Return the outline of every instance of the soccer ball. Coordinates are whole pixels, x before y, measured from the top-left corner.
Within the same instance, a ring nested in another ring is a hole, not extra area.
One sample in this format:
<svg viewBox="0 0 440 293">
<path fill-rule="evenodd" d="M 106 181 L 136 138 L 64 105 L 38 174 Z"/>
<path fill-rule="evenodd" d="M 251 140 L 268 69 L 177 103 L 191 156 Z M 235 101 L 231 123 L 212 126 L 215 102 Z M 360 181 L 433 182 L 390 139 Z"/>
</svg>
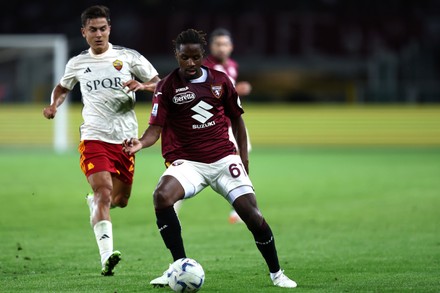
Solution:
<svg viewBox="0 0 440 293">
<path fill-rule="evenodd" d="M 171 289 L 176 292 L 196 292 L 201 289 L 201 288 L 204 283 L 205 275 L 204 271 L 202 267 L 198 262 L 193 259 L 189 258 L 181 258 L 174 262 L 170 267 L 168 271 L 168 282 Z"/>
</svg>

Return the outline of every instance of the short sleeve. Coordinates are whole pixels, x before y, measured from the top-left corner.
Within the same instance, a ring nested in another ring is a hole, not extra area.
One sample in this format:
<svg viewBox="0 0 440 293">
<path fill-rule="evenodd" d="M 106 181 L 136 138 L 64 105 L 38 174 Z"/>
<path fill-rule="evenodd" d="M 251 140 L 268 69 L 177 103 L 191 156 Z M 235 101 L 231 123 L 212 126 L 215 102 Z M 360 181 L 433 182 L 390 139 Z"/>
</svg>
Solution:
<svg viewBox="0 0 440 293">
<path fill-rule="evenodd" d="M 60 80 L 60 85 L 65 88 L 69 90 L 72 90 L 78 81 L 76 77 L 76 72 L 74 64 L 75 64 L 74 59 L 73 57 L 72 59 L 70 59 L 66 66 L 64 74 Z"/>
<path fill-rule="evenodd" d="M 154 125 L 163 126 L 165 125 L 168 109 L 168 106 L 166 102 L 166 94 L 163 90 L 163 84 L 164 84 L 163 80 L 159 82 L 154 93 L 152 101 L 152 108 L 150 117 L 149 122 L 150 125 Z"/>
<path fill-rule="evenodd" d="M 233 84 L 232 83 L 229 78 L 225 78 L 225 94 L 223 102 L 224 104 L 225 110 L 225 114 L 229 117 L 234 118 L 232 117 L 237 117 L 243 114 L 244 113 L 239 96 L 238 95 Z"/>
<path fill-rule="evenodd" d="M 137 59 L 136 56 L 133 60 L 133 64 L 132 66 L 133 70 L 133 74 L 143 82 L 147 82 L 151 80 L 153 78 L 158 75 L 157 71 L 153 66 L 144 56 L 140 55 Z"/>
</svg>

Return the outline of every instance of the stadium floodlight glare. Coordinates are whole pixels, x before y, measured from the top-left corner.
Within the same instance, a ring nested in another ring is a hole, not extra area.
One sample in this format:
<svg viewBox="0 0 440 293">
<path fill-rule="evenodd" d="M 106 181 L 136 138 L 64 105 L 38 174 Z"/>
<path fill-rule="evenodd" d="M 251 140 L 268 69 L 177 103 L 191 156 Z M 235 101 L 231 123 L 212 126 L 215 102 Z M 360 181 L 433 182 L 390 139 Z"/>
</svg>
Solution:
<svg viewBox="0 0 440 293">
<path fill-rule="evenodd" d="M 31 48 L 47 49 L 52 51 L 54 56 L 53 67 L 53 86 L 55 86 L 59 81 L 64 72 L 64 68 L 68 57 L 68 43 L 66 37 L 63 35 L 58 34 L 12 35 L 14 34 L 9 35 L 0 35 L 0 48 L 24 48 L 33 49 Z M 56 119 L 54 119 L 54 132 L 53 143 L 55 151 L 59 153 L 66 152 L 69 146 L 68 133 L 68 99 L 66 99 L 61 107 L 58 108 Z"/>
</svg>

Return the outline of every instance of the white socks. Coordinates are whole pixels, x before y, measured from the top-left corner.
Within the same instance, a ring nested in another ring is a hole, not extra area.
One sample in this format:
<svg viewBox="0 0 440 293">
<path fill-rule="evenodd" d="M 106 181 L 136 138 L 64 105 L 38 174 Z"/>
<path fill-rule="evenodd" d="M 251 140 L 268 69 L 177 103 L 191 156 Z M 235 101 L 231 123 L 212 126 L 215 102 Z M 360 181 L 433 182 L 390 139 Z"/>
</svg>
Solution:
<svg viewBox="0 0 440 293">
<path fill-rule="evenodd" d="M 101 263 L 104 264 L 105 262 L 113 252 L 113 241 L 112 228 L 112 224 L 110 221 L 104 220 L 99 222 L 93 227 L 93 228 L 98 246 L 101 257 Z"/>
</svg>

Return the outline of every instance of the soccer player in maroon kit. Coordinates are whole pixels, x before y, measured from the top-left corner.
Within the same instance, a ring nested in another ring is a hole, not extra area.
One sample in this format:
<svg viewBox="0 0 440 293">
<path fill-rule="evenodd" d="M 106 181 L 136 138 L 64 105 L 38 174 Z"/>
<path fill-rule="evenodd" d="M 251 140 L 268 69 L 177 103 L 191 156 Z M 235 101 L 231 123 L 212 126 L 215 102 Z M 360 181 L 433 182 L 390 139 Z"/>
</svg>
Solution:
<svg viewBox="0 0 440 293">
<path fill-rule="evenodd" d="M 238 75 L 238 63 L 234 60 L 231 57 L 234 47 L 231 33 L 227 30 L 223 28 L 218 28 L 211 32 L 209 39 L 209 49 L 210 53 L 203 61 L 202 65 L 226 73 L 234 85 L 238 95 L 241 97 L 249 95 L 252 89 L 250 83 L 246 81 L 237 81 Z M 229 215 L 229 221 L 231 224 L 240 223 L 244 223 L 237 213 L 233 208 Z M 249 152 L 251 149 L 251 144 L 249 139 L 249 135 L 247 130 L 248 148 Z M 231 128 L 229 128 L 230 137 L 235 144 L 235 140 L 232 133 Z M 176 211 L 178 210 L 180 201 L 175 206 Z"/>
<path fill-rule="evenodd" d="M 239 96 L 241 97 L 249 95 L 251 92 L 252 88 L 249 82 L 245 81 L 237 81 L 238 75 L 238 64 L 231 56 L 234 47 L 231 33 L 227 30 L 223 28 L 216 29 L 210 34 L 209 43 L 210 54 L 204 59 L 202 65 L 226 73 L 231 80 L 234 85 Z"/>
<path fill-rule="evenodd" d="M 170 251 L 174 261 L 186 257 L 179 220 L 173 206 L 179 200 L 192 197 L 208 186 L 224 197 L 236 210 L 253 235 L 257 247 L 266 261 L 273 284 L 280 287 L 294 288 L 298 285 L 286 276 L 280 267 L 273 234 L 258 208 L 253 186 L 248 176 L 248 154 L 246 129 L 242 116 L 243 112 L 238 95 L 229 77 L 224 73 L 202 66 L 204 47 L 206 45 L 205 34 L 193 29 L 189 29 L 180 33 L 174 42 L 175 54 L 179 67 L 158 83 L 153 99 L 153 103 L 149 126 L 140 139 L 131 138 L 124 141 L 124 151 L 131 155 L 144 148 L 151 146 L 162 136 L 162 154 L 168 167 L 161 177 L 153 195 L 157 225 L 165 245 Z M 161 286 L 168 285 L 167 270 L 162 275 L 149 283 Z M 229 117 L 238 147 L 229 139 L 228 128 Z"/>
</svg>

